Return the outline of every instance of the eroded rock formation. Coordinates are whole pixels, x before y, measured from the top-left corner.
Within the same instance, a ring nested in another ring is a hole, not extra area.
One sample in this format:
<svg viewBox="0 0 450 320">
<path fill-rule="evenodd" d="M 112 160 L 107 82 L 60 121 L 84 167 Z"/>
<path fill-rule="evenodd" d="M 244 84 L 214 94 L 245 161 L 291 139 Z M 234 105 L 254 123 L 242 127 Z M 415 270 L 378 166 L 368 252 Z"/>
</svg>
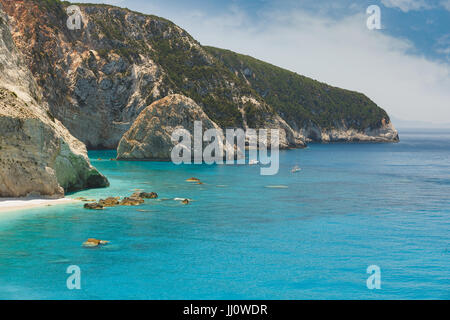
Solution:
<svg viewBox="0 0 450 320">
<path fill-rule="evenodd" d="M 16 47 L 10 33 L 7 19 L 0 7 L 0 197 L 21 197 L 31 195 L 53 197 L 62 197 L 65 191 L 71 191 L 89 188 L 104 187 L 108 185 L 108 180 L 102 175 L 90 164 L 84 144 L 72 136 L 59 120 L 55 119 L 50 112 L 32 75 L 24 62 L 23 57 Z"/>
<path fill-rule="evenodd" d="M 136 120 L 131 128 L 122 138 L 119 144 L 118 151 L 118 160 L 138 159 L 145 160 L 170 160 L 172 150 L 179 142 L 172 139 L 173 132 L 178 129 L 184 129 L 191 133 L 191 147 L 190 151 L 192 156 L 194 155 L 194 124 L 196 120 L 202 123 L 202 134 L 208 129 L 215 129 L 219 132 L 221 141 L 224 140 L 223 132 L 205 113 L 200 106 L 196 104 L 193 100 L 182 95 L 174 94 L 157 101 L 145 109 Z"/>
</svg>

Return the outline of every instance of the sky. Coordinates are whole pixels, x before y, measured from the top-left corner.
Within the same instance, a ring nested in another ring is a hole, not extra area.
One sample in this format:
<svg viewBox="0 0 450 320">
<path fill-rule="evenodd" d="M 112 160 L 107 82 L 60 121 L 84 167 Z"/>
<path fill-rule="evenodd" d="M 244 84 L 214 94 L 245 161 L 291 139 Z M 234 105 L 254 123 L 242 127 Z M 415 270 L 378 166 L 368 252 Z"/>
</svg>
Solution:
<svg viewBox="0 0 450 320">
<path fill-rule="evenodd" d="M 202 44 L 228 49 L 251 56 L 315 79 L 335 86 L 364 93 L 398 121 L 428 122 L 434 126 L 450 126 L 450 0 L 255 0 L 166 0 L 162 1 L 142 0 L 77 0 L 77 2 L 104 3 L 125 7 L 132 10 L 163 17 L 172 21 L 187 31 Z M 381 29 L 369 30 L 366 22 L 370 15 L 366 11 L 370 5 L 378 5 L 381 15 Z"/>
</svg>

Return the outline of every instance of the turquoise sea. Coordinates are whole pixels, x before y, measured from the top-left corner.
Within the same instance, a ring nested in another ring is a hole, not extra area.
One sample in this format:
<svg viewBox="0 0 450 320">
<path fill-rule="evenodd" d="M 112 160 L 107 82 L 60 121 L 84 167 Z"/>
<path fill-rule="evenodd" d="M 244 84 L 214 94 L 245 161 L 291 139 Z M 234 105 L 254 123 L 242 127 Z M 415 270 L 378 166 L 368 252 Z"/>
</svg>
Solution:
<svg viewBox="0 0 450 320">
<path fill-rule="evenodd" d="M 314 144 L 303 150 L 282 151 L 280 155 L 281 167 L 277 176 L 259 176 L 259 166 L 228 166 L 222 165 L 176 166 L 170 163 L 108 161 L 116 155 L 111 151 L 89 152 L 93 164 L 110 179 L 111 188 L 79 192 L 69 197 L 100 198 L 110 196 L 128 196 L 137 188 L 159 193 L 160 200 L 149 200 L 141 207 L 117 207 L 98 212 L 83 209 L 81 204 L 41 208 L 0 216 L 0 299 L 450 299 L 450 132 L 438 131 L 415 132 L 400 131 L 401 142 L 397 144 Z M 81 268 L 81 290 L 68 290 L 66 286 L 66 270 L 72 264 Z M 378 265 L 381 270 L 381 290 L 369 290 L 366 285 L 368 265 Z M 91 237 L 112 241 L 108 246 L 92 249 L 82 248 L 81 243 Z M 177 197 L 194 199 L 187 207 L 172 199 Z M 194 185 L 185 181 L 189 177 L 198 177 L 206 184 Z M 290 171 L 296 164 L 304 170 L 294 174 Z"/>
</svg>

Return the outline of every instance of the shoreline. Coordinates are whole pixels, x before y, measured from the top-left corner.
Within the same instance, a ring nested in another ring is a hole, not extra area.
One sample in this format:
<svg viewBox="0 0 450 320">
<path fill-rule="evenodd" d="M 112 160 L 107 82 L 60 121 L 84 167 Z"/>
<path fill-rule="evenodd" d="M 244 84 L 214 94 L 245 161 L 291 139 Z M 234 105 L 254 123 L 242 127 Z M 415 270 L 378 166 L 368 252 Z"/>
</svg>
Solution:
<svg viewBox="0 0 450 320">
<path fill-rule="evenodd" d="M 77 203 L 81 201 L 69 198 L 53 199 L 29 198 L 0 198 L 0 214 L 5 213 L 24 210 L 50 206 Z"/>
</svg>

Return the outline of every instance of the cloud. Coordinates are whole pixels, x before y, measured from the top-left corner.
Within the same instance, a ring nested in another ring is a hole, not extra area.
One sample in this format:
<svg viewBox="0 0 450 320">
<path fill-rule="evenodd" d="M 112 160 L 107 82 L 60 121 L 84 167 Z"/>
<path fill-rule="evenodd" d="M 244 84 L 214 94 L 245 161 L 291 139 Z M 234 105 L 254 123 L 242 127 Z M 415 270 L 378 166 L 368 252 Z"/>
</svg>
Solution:
<svg viewBox="0 0 450 320">
<path fill-rule="evenodd" d="M 422 9 L 430 9 L 431 7 L 430 5 L 425 2 L 425 0 L 381 0 L 381 1 L 386 7 L 393 8 L 398 8 L 404 12 L 421 10 Z"/>
<path fill-rule="evenodd" d="M 446 10 L 450 11 L 450 0 L 443 0 L 442 2 L 441 0 L 441 4 Z"/>
<path fill-rule="evenodd" d="M 436 46 L 436 52 L 440 54 L 445 55 L 447 58 L 449 62 L 450 60 L 450 34 L 446 34 L 438 39 L 435 48 Z"/>
</svg>

